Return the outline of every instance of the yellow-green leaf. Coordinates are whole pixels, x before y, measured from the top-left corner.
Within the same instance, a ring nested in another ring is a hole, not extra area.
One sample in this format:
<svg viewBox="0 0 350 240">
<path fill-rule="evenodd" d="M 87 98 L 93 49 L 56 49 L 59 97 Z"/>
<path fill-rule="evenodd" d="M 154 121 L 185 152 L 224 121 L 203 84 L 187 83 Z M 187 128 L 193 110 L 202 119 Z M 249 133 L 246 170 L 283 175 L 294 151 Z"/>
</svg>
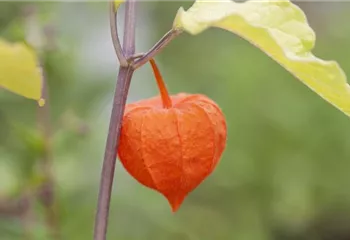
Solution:
<svg viewBox="0 0 350 240">
<path fill-rule="evenodd" d="M 174 21 L 174 28 L 180 28 L 192 34 L 197 34 L 205 30 L 210 27 L 218 27 L 232 32 L 240 36 L 259 48 L 324 99 L 349 116 L 350 116 L 350 89 L 343 71 L 335 61 L 325 61 L 314 56 L 311 52 L 315 43 L 315 34 L 309 25 L 305 16 L 301 9 L 287 0 L 280 0 L 248 1 L 244 3 L 237 3 L 229 0 L 211 1 L 197 0 L 191 8 L 186 11 L 182 8 L 180 8 Z"/>
<path fill-rule="evenodd" d="M 6 42 L 0 39 L 0 88 L 4 88 L 22 96 L 39 101 L 39 105 L 43 105 L 43 99 L 41 99 L 41 95 L 42 83 L 41 74 L 35 52 L 24 44 L 22 43 L 12 43 Z"/>
</svg>

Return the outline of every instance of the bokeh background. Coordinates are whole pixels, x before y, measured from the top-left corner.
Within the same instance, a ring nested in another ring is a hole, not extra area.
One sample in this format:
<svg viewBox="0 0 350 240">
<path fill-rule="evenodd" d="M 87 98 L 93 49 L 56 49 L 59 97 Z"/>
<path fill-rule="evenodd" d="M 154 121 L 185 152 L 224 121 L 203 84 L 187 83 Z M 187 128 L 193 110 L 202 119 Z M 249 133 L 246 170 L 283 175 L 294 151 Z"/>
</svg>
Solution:
<svg viewBox="0 0 350 240">
<path fill-rule="evenodd" d="M 238 37 L 218 29 L 211 29 L 197 36 L 184 34 L 172 42 L 156 59 L 171 93 L 185 92 L 206 94 L 220 105 L 227 118 L 228 128 L 227 148 L 215 172 L 189 195 L 178 212 L 173 215 L 166 200 L 159 194 L 142 186 L 127 174 L 119 163 L 117 165 L 112 199 L 108 239 L 131 240 L 217 240 L 221 239 L 252 240 L 350 240 L 350 119 L 324 101 L 260 51 Z M 52 2 L 39 3 L 0 1 L 0 36 L 9 41 L 23 41 L 33 29 L 44 29 L 42 60 L 47 76 L 50 99 L 50 125 L 52 149 L 49 157 L 45 155 L 46 141 L 41 134 L 41 123 L 36 103 L 3 90 L 0 93 L 0 240 L 30 239 L 39 240 L 81 240 L 92 239 L 93 225 L 101 168 L 118 65 L 110 37 L 107 2 L 74 3 Z M 350 77 L 350 2 L 298 2 L 317 34 L 315 54 L 324 59 L 336 59 Z M 147 51 L 170 27 L 179 6 L 189 7 L 192 2 L 167 2 L 146 2 L 138 5 L 137 24 L 137 52 Z M 135 73 L 131 86 L 128 103 L 159 94 L 148 64 Z M 42 164 L 47 158 L 51 161 L 54 184 L 54 207 L 45 207 L 45 196 L 37 199 L 38 191 L 48 179 Z M 123 6 L 119 15 L 119 29 L 122 30 Z M 60 235 L 54 238 L 48 233 L 54 228 Z"/>
</svg>

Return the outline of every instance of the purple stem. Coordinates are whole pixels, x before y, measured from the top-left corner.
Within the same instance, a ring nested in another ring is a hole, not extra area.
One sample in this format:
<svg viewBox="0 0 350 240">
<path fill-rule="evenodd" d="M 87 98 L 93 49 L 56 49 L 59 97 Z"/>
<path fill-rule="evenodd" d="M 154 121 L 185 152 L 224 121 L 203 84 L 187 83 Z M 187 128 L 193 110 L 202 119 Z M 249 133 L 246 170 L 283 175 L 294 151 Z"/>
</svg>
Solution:
<svg viewBox="0 0 350 240">
<path fill-rule="evenodd" d="M 95 219 L 94 240 L 106 240 L 108 221 L 109 209 L 112 189 L 118 145 L 122 120 L 131 79 L 134 71 L 130 63 L 128 66 L 120 66 L 116 87 L 113 104 L 105 152 L 101 176 L 96 217 Z M 136 4 L 135 0 L 128 0 L 126 3 L 125 17 L 124 34 L 123 49 L 125 57 L 127 58 L 131 56 L 135 53 L 135 18 L 136 16 L 135 12 Z"/>
</svg>

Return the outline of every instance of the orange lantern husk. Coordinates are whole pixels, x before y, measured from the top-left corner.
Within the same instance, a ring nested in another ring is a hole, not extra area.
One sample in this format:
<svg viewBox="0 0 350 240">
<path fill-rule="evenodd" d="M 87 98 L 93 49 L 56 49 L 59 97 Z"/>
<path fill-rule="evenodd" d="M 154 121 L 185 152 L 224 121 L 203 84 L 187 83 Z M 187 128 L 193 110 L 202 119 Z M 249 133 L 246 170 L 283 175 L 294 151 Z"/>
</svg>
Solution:
<svg viewBox="0 0 350 240">
<path fill-rule="evenodd" d="M 176 95 L 169 96 L 159 71 L 153 59 L 149 63 L 151 63 L 160 92 L 159 96 L 129 104 L 125 108 L 118 151 L 119 158 L 125 169 L 140 183 L 163 194 L 171 205 L 173 212 L 177 211 L 187 195 L 199 185 L 215 169 L 225 148 L 227 132 L 226 122 L 222 112 L 216 103 L 204 95 L 180 93 Z"/>
</svg>

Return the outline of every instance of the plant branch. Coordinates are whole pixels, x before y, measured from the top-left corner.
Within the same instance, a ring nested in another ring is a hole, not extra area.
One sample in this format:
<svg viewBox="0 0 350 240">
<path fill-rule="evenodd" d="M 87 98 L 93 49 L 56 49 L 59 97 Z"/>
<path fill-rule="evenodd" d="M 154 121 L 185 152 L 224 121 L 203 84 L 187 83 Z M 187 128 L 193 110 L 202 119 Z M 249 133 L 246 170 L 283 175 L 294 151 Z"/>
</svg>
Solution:
<svg viewBox="0 0 350 240">
<path fill-rule="evenodd" d="M 34 205 L 35 196 L 33 196 L 30 190 L 25 192 L 21 200 L 20 201 L 20 206 L 22 213 L 21 211 L 20 220 L 21 222 L 23 227 L 23 231 L 24 239 L 29 240 L 34 240 L 33 235 L 33 227 L 35 224 L 36 218 L 33 203 Z"/>
<path fill-rule="evenodd" d="M 45 100 L 45 105 L 41 107 L 38 107 L 38 124 L 43 136 L 44 142 L 44 150 L 41 163 L 41 167 L 45 178 L 45 182 L 41 185 L 38 191 L 38 198 L 43 205 L 45 211 L 46 223 L 50 231 L 51 238 L 56 240 L 60 239 L 60 235 L 59 228 L 57 212 L 57 201 L 55 201 L 55 194 L 54 187 L 55 189 L 54 179 L 52 171 L 53 156 L 52 155 L 52 142 L 51 125 L 49 104 L 50 104 L 48 91 L 48 87 L 47 80 L 43 66 L 41 64 L 42 78 L 43 83 L 42 92 L 42 96 Z"/>
<path fill-rule="evenodd" d="M 123 46 L 124 53 L 127 58 L 135 54 L 135 39 L 136 19 L 136 0 L 127 0 L 126 4 L 125 17 L 124 33 Z"/>
<path fill-rule="evenodd" d="M 146 53 L 141 57 L 138 58 L 133 65 L 134 69 L 136 69 L 140 67 L 149 61 L 156 55 L 164 48 L 175 38 L 182 33 L 182 30 L 178 29 L 171 29 Z"/>
<path fill-rule="evenodd" d="M 46 74 L 42 62 L 42 57 L 44 46 L 44 37 L 49 37 L 43 33 L 44 31 L 39 21 L 37 7 L 31 3 L 26 9 L 25 19 L 26 29 L 26 39 L 37 51 L 39 58 L 39 68 L 41 72 L 42 86 L 42 97 L 46 103 L 43 107 L 38 106 L 37 113 L 37 120 L 38 128 L 42 136 L 44 145 L 42 155 L 39 164 L 41 168 L 41 172 L 44 176 L 44 180 L 40 187 L 36 190 L 35 195 L 28 193 L 28 209 L 26 214 L 33 215 L 34 213 L 34 209 L 29 209 L 34 205 L 30 202 L 36 197 L 44 207 L 46 222 L 48 228 L 53 239 L 58 240 L 60 239 L 58 222 L 56 204 L 54 193 L 54 179 L 52 171 L 53 158 L 52 153 L 52 137 L 51 128 L 50 111 L 49 107 L 50 103 L 48 93 L 48 88 Z"/>
<path fill-rule="evenodd" d="M 115 9 L 115 1 L 110 1 L 109 11 L 110 21 L 110 27 L 112 40 L 115 51 L 121 66 L 126 66 L 128 65 L 127 60 L 124 55 L 119 39 L 118 34 L 116 19 L 117 21 L 117 15 L 118 11 L 116 10 Z"/>
<path fill-rule="evenodd" d="M 94 240 L 106 240 L 110 202 L 117 154 L 121 126 L 129 88 L 132 76 L 134 71 L 132 67 L 132 63 L 128 63 L 128 66 L 120 66 L 116 87 L 113 103 L 105 151 L 103 164 L 102 168 L 100 184 L 96 216 L 95 219 Z M 135 51 L 135 19 L 136 15 L 135 12 L 136 4 L 135 0 L 128 0 L 126 4 L 123 47 L 125 56 L 128 57 L 133 55 Z"/>
</svg>

